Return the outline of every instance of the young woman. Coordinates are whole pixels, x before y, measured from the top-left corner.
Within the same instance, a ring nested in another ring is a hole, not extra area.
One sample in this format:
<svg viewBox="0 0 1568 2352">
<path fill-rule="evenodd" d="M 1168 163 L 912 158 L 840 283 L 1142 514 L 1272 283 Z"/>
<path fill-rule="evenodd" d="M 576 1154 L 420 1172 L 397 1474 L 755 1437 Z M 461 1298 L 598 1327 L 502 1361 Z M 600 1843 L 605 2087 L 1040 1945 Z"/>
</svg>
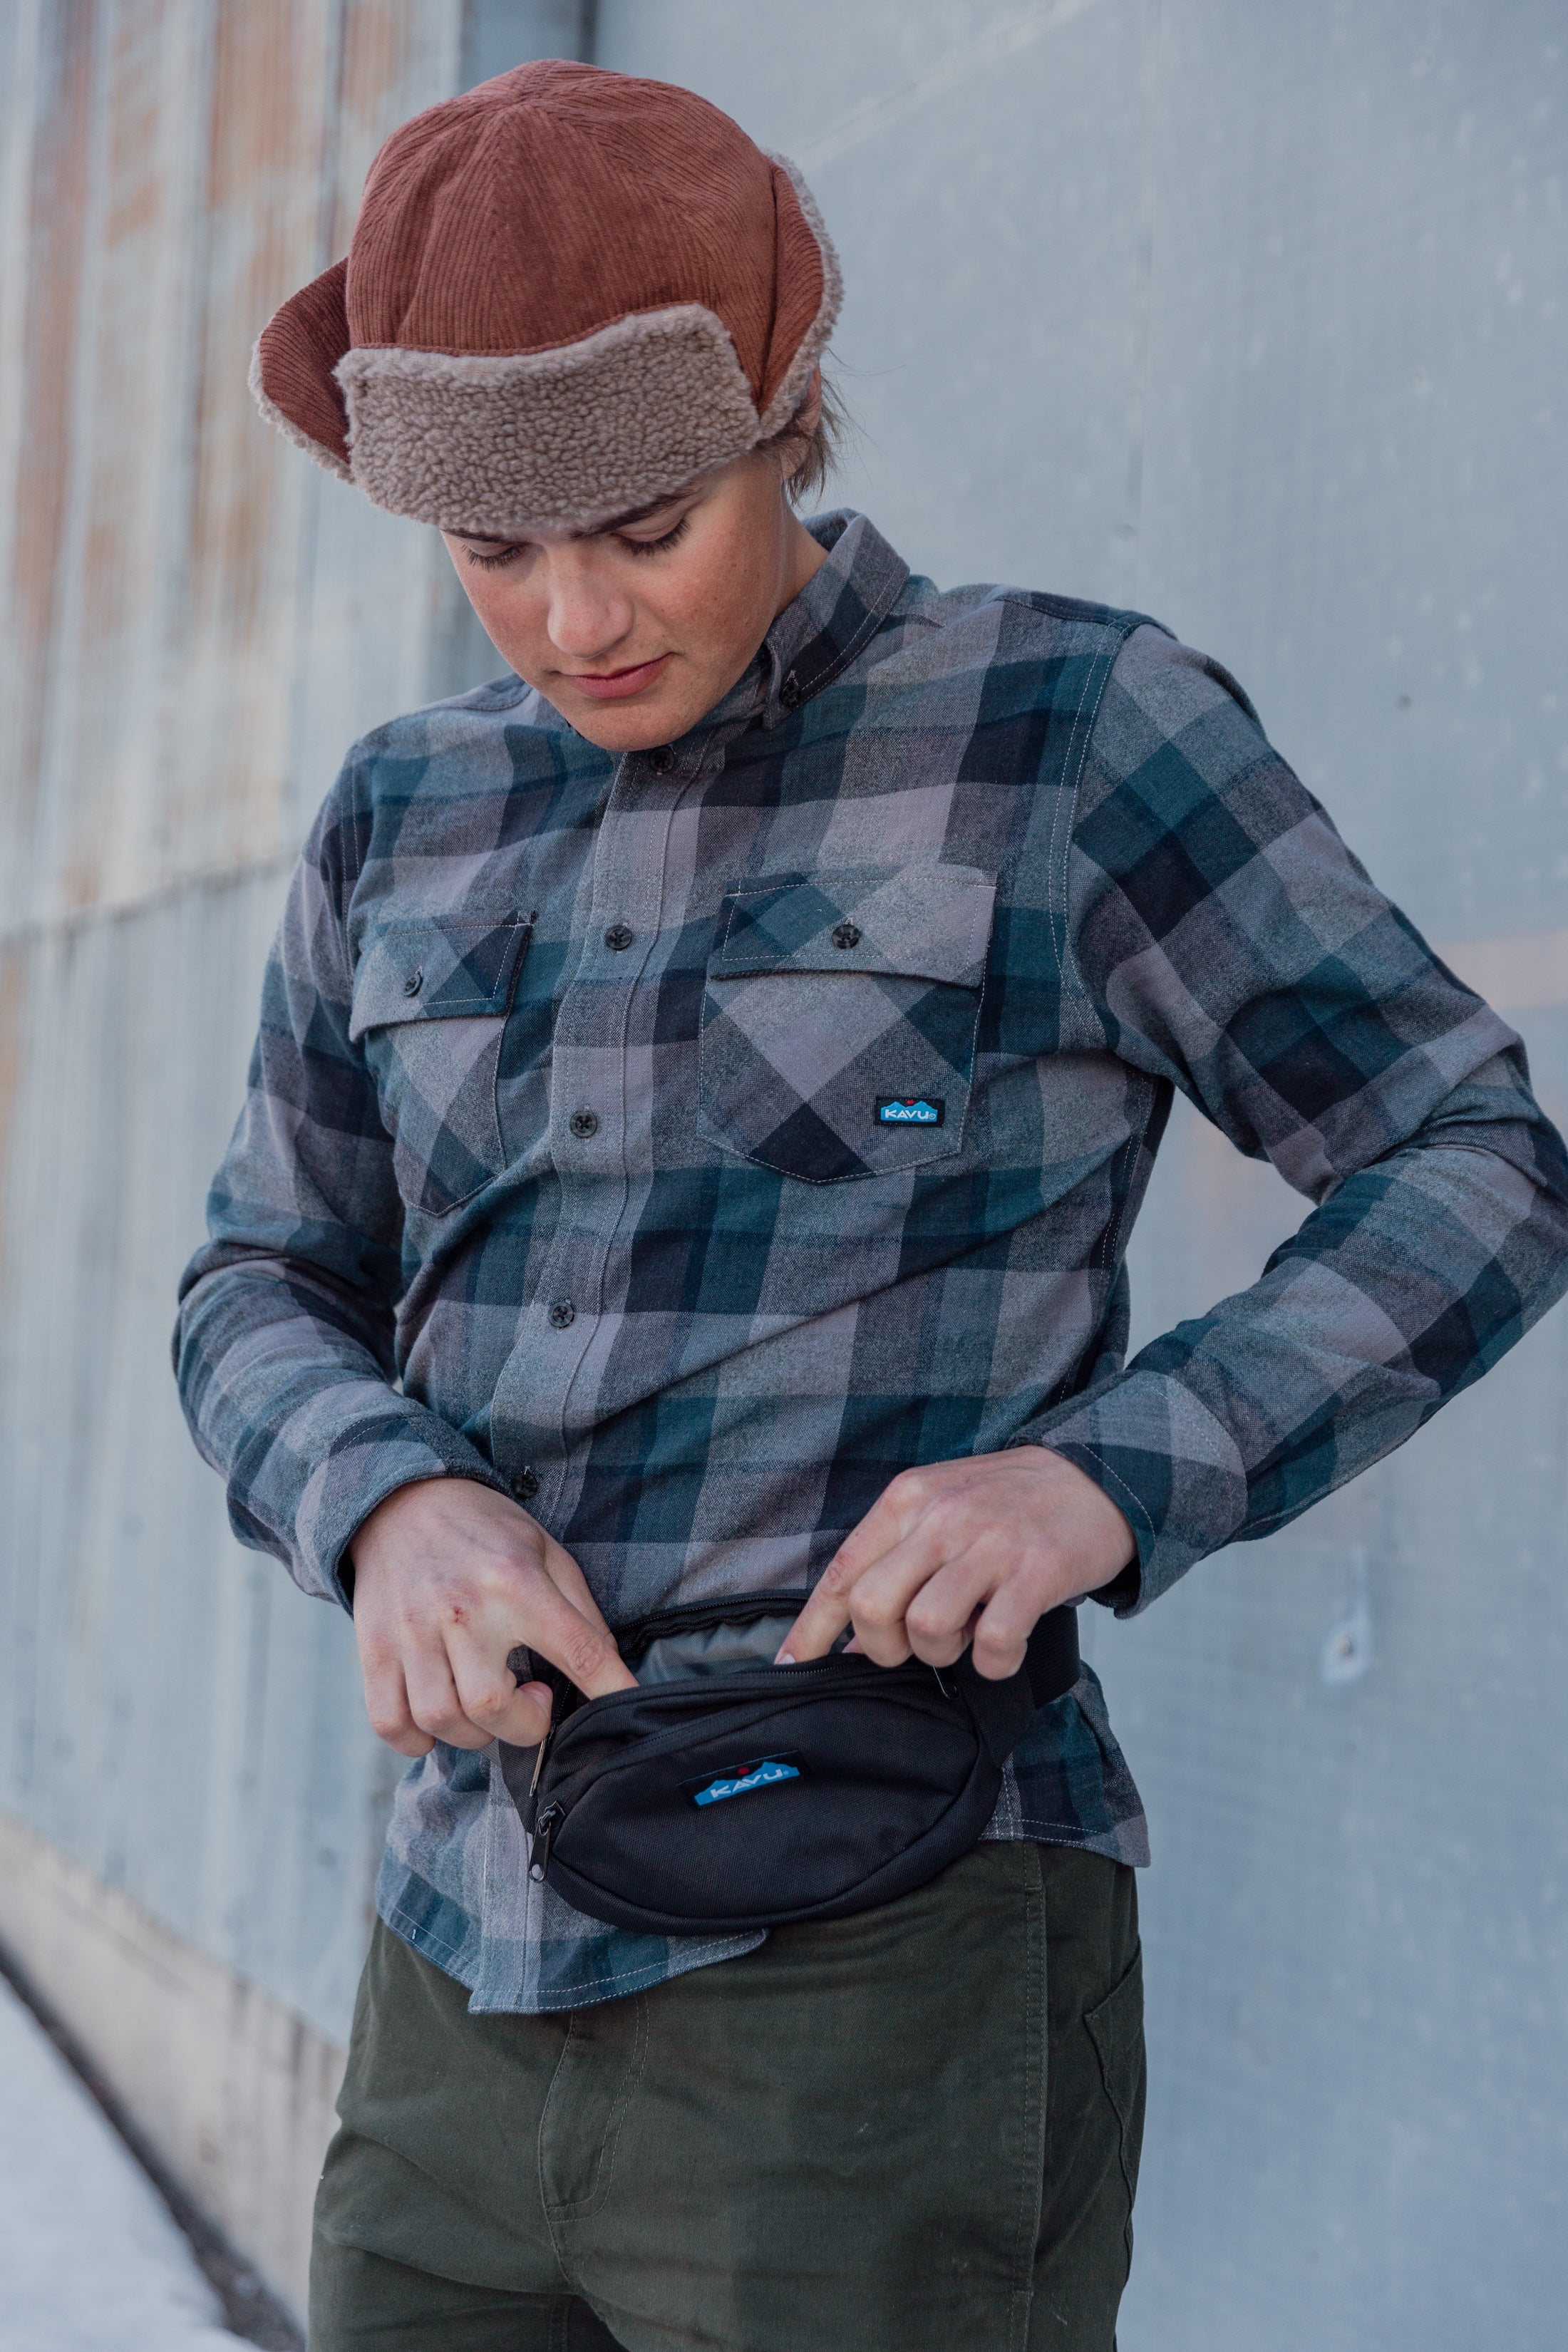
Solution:
<svg viewBox="0 0 1568 2352">
<path fill-rule="evenodd" d="M 289 436 L 387 508 L 437 529 L 510 676 L 354 746 L 304 851 L 268 974 L 251 1088 L 182 1298 L 182 1391 L 242 1534 L 353 1613 L 372 1724 L 412 1765 L 398 1795 L 317 2234 L 315 2352 L 607 2345 L 772 2352 L 1109 2351 L 1128 2263 L 1144 2084 L 1135 1894 L 1144 1822 L 1066 1603 L 1144 1607 L 1208 1551 L 1274 1528 L 1388 1450 L 1497 1357 L 1563 1287 L 1564 1165 L 1510 1031 L 1444 970 L 1352 859 L 1225 673 L 1142 617 L 1010 588 L 933 589 L 858 516 L 796 517 L 824 463 L 820 360 L 840 299 L 832 246 L 799 177 L 690 93 L 567 64 L 527 66 L 405 124 L 377 158 L 348 258 L 285 305 L 258 346 L 258 395 Z M 1125 1362 L 1125 1244 L 1175 1087 L 1319 1205 L 1252 1288 Z"/>
</svg>

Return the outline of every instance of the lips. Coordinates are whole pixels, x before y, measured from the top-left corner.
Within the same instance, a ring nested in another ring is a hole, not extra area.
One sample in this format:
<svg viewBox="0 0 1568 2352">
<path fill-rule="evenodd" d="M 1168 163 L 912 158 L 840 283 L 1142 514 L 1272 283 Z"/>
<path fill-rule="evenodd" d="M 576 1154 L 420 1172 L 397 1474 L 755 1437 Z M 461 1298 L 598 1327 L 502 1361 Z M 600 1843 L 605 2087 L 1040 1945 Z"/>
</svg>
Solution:
<svg viewBox="0 0 1568 2352">
<path fill-rule="evenodd" d="M 630 698 L 643 690 L 658 677 L 672 656 L 667 654 L 645 663 L 607 674 L 580 673 L 557 673 L 571 688 L 595 701 L 606 702 Z"/>
</svg>

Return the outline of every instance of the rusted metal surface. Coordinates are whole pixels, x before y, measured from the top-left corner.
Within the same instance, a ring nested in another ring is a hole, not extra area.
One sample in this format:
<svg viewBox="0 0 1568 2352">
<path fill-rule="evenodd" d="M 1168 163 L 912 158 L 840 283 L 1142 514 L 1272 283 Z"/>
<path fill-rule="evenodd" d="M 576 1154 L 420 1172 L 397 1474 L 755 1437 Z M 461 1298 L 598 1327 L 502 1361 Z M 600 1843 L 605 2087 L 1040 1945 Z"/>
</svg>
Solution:
<svg viewBox="0 0 1568 2352">
<path fill-rule="evenodd" d="M 384 532 L 376 557 L 384 609 L 342 628 L 329 484 L 258 422 L 244 381 L 252 341 L 275 305 L 344 246 L 366 163 L 391 125 L 456 85 L 463 19 L 458 0 L 22 0 L 9 32 L 19 70 L 8 99 L 5 252 L 22 274 L 22 324 L 0 371 L 0 436 L 9 520 L 0 603 L 6 730 L 0 857 L 5 927 L 135 900 L 198 875 L 227 874 L 285 856 L 331 773 L 300 714 L 323 699 L 352 733 L 425 678 L 424 649 L 441 596 L 429 535 Z"/>
</svg>

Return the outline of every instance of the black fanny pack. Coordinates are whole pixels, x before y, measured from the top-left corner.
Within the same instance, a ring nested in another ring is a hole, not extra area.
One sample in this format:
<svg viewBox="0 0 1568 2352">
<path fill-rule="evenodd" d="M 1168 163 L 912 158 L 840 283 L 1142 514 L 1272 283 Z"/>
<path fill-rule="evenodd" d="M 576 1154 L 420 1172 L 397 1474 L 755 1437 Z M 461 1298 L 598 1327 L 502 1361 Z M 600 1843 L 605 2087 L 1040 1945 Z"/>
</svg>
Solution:
<svg viewBox="0 0 1568 2352">
<path fill-rule="evenodd" d="M 639 1686 L 589 1701 L 539 1659 L 531 1670 L 554 1691 L 555 1719 L 539 1749 L 500 1747 L 503 1776 L 532 1839 L 532 1871 L 582 1913 L 620 1927 L 664 1934 L 714 1935 L 846 1916 L 883 1904 L 923 1884 L 974 1845 L 994 1810 L 1005 1759 L 1037 1708 L 1070 1690 L 1079 1673 L 1076 1611 L 1058 1608 L 1037 1625 L 1023 1669 L 1006 1681 L 986 1681 L 964 1657 L 941 1671 L 916 1661 L 885 1669 L 858 1655 L 832 1654 L 815 1663 L 778 1668 L 771 1662 L 807 1594 L 802 1591 L 668 1610 L 618 1633 L 618 1645 Z"/>
</svg>

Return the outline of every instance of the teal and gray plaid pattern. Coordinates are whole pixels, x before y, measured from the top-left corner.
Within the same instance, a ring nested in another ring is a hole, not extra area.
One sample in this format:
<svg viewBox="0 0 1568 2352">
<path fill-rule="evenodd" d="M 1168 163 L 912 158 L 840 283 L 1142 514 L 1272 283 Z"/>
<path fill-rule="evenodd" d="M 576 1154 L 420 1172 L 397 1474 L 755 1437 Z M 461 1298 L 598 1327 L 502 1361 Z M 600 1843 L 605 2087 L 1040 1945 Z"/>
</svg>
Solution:
<svg viewBox="0 0 1568 2352">
<path fill-rule="evenodd" d="M 1278 1527 L 1398 1444 L 1505 1350 L 1564 1287 L 1568 1171 L 1510 1030 L 1447 972 L 1352 859 L 1224 672 L 1139 616 L 1005 588 L 937 593 L 859 518 L 819 521 L 829 561 L 775 624 L 751 674 L 680 742 L 615 761 L 514 679 L 389 724 L 354 748 L 300 860 L 268 974 L 247 1102 L 210 1200 L 211 1240 L 188 1270 L 176 1350 L 196 1443 L 227 1478 L 234 1525 L 317 1595 L 339 1598 L 342 1551 L 373 1505 L 407 1480 L 454 1472 L 518 1495 L 578 1559 L 612 1622 L 673 1601 L 805 1584 L 900 1468 L 1023 1442 L 1048 1442 L 1105 1485 L 1136 1528 L 1141 1559 L 1109 1598 L 1142 1608 L 1206 1552 Z M 633 1937 L 583 1919 L 527 1877 L 522 1831 L 491 1759 L 437 1747 L 402 1783 L 379 1890 L 384 1917 L 492 2010 L 555 2009 L 632 1990 L 745 1946 Z M 1175 1087 L 1317 1205 L 1254 1286 L 1122 1364 L 1128 1312 L 1123 1253 Z M 1018 1748 L 993 1831 L 1143 1859 L 1141 1807 L 1089 1673 Z"/>
</svg>

